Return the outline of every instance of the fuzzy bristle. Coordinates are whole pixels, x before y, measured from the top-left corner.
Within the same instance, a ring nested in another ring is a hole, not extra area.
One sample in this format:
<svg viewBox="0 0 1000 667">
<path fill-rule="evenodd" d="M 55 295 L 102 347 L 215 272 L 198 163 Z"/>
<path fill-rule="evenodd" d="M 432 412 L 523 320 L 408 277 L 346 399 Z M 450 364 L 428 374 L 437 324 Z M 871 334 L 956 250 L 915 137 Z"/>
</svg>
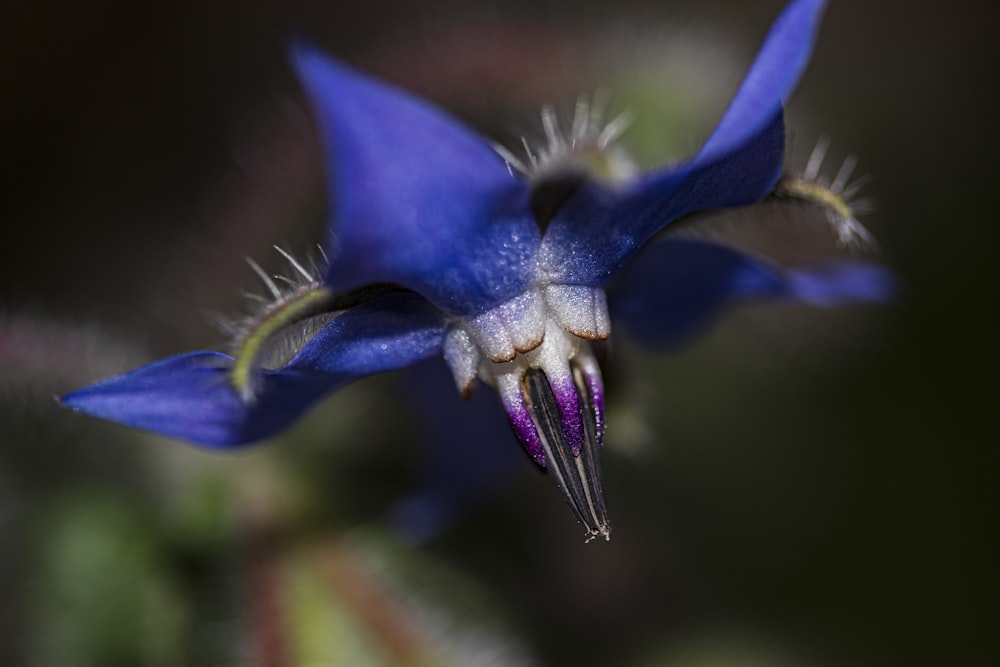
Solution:
<svg viewBox="0 0 1000 667">
<path fill-rule="evenodd" d="M 857 195 L 870 179 L 866 176 L 851 180 L 857 164 L 857 157 L 849 154 L 831 181 L 820 174 L 830 143 L 829 137 L 823 137 L 817 143 L 801 176 L 787 175 L 780 179 L 774 191 L 775 196 L 801 201 L 821 208 L 837 236 L 838 246 L 855 250 L 878 251 L 877 239 L 856 219 L 859 214 L 872 211 L 873 207 L 870 201 L 856 199 Z"/>
<path fill-rule="evenodd" d="M 228 321 L 225 326 L 231 339 L 230 351 L 235 359 L 230 374 L 230 382 L 244 401 L 252 401 L 255 391 L 255 372 L 261 365 L 261 360 L 277 335 L 291 325 L 319 312 L 332 299 L 332 292 L 321 282 L 326 258 L 324 254 L 321 262 L 311 261 L 308 268 L 282 248 L 275 246 L 275 250 L 285 259 L 292 271 L 291 275 L 269 275 L 252 258 L 245 258 L 248 264 L 261 280 L 270 296 L 251 293 L 246 295 L 251 311 L 241 319 Z"/>
<path fill-rule="evenodd" d="M 637 170 L 632 160 L 617 142 L 632 120 L 627 113 L 622 113 L 605 122 L 603 100 L 580 97 L 577 101 L 566 129 L 555 108 L 549 104 L 543 107 L 540 114 L 542 137 L 536 144 L 521 136 L 521 156 L 500 144 L 494 147 L 510 167 L 520 172 L 535 183 L 564 178 L 568 175 L 588 176 L 612 185 L 619 185 L 635 177 Z"/>
</svg>

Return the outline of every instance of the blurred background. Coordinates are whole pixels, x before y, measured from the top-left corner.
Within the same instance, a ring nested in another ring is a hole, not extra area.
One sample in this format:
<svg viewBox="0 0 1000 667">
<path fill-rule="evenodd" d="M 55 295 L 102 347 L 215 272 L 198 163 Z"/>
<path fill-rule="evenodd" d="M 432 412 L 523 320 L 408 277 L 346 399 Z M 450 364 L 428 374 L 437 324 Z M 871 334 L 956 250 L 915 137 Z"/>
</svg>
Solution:
<svg viewBox="0 0 1000 667">
<path fill-rule="evenodd" d="M 699 666 L 985 664 L 998 628 L 993 576 L 997 500 L 995 436 L 997 358 L 992 308 L 997 250 L 994 31 L 988 3 L 831 2 L 812 63 L 788 110 L 791 167 L 800 167 L 821 135 L 831 135 L 830 169 L 854 152 L 878 209 L 864 217 L 905 286 L 901 300 L 887 307 L 826 311 L 744 307 L 685 349 L 653 358 L 616 339 L 606 379 L 611 399 L 603 474 L 615 533 L 610 543 L 587 544 L 553 485 L 515 452 L 512 470 L 450 520 L 413 527 L 406 498 L 433 481 L 425 475 L 433 431 L 408 375 L 367 378 L 322 404 L 291 432 L 270 443 L 230 454 L 214 453 L 83 418 L 58 409 L 51 397 L 168 353 L 226 346 L 213 314 L 240 312 L 242 292 L 258 289 L 244 256 L 278 269 L 275 242 L 306 256 L 321 236 L 325 212 L 322 168 L 313 124 L 284 52 L 291 36 L 306 36 L 335 56 L 424 95 L 508 146 L 537 131 L 541 103 L 569 110 L 578 94 L 600 90 L 636 120 L 624 141 L 647 166 L 689 155 L 709 132 L 779 10 L 781 1 L 477 2 L 381 0 L 135 3 L 105 0 L 74 4 L 9 2 L 0 25 L 0 184 L 0 665 L 554 665 Z"/>
</svg>

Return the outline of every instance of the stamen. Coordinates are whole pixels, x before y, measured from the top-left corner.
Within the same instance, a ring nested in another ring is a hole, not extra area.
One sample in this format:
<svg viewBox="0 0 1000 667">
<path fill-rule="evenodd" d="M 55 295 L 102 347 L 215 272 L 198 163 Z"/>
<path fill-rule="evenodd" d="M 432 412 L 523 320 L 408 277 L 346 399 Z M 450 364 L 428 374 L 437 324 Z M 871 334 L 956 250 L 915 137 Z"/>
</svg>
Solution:
<svg viewBox="0 0 1000 667">
<path fill-rule="evenodd" d="M 475 377 L 496 388 L 514 432 L 529 456 L 554 479 L 579 521 L 587 528 L 588 540 L 600 536 L 609 537 L 610 531 L 596 457 L 602 443 L 605 423 L 601 373 L 589 341 L 606 337 L 610 331 L 605 296 L 599 288 L 549 284 L 544 290 L 532 289 L 476 317 L 462 318 L 453 323 L 445 337 L 443 352 L 461 394 L 468 395 Z"/>
<path fill-rule="evenodd" d="M 594 418 L 593 423 L 585 419 L 585 426 L 594 432 L 586 435 L 588 443 L 592 435 L 598 448 L 602 448 L 605 428 L 605 414 L 603 388 L 599 367 L 596 358 L 590 353 L 579 357 L 573 367 L 573 376 L 580 396 L 586 398 L 582 403 L 582 408 L 589 414 L 593 414 Z"/>
<path fill-rule="evenodd" d="M 545 454 L 546 469 L 555 481 L 577 519 L 588 531 L 588 541 L 600 536 L 610 540 L 610 529 L 597 458 L 598 447 L 593 399 L 586 385 L 578 384 L 577 389 L 581 398 L 581 414 L 585 427 L 585 444 L 578 452 L 574 452 L 563 431 L 559 406 L 551 386 L 544 372 L 538 369 L 529 369 L 522 381 L 522 393 L 535 422 Z"/>
</svg>

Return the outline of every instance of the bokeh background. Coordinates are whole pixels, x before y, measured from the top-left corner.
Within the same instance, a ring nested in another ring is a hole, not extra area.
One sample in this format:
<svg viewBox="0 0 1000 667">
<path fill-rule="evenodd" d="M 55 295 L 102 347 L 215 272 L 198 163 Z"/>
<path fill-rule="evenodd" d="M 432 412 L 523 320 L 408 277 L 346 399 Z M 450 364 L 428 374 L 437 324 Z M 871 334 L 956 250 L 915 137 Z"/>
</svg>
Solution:
<svg viewBox="0 0 1000 667">
<path fill-rule="evenodd" d="M 278 269 L 274 242 L 306 255 L 321 236 L 325 203 L 315 131 L 284 52 L 291 36 L 306 36 L 336 56 L 427 96 L 500 141 L 537 131 L 537 109 L 545 102 L 569 109 L 577 94 L 600 90 L 637 119 L 626 141 L 647 165 L 687 155 L 709 131 L 780 7 L 781 1 L 533 2 L 363 1 L 68 3 L 8 2 L 0 28 L 0 189 L 0 665 L 604 665 L 671 666 L 986 664 L 997 630 L 993 543 L 997 525 L 995 268 L 997 264 L 995 32 L 989 2 L 831 2 L 811 67 L 790 106 L 791 166 L 800 166 L 820 135 L 832 135 L 831 168 L 855 152 L 878 210 L 865 217 L 905 288 L 893 306 L 828 312 L 773 308 L 741 309 L 691 346 L 656 358 L 616 340 L 607 379 L 612 398 L 604 478 L 615 530 L 612 542 L 587 544 L 550 482 L 524 464 L 437 532 L 407 530 L 399 505 L 424 479 L 428 407 L 406 399 L 420 393 L 404 376 L 365 379 L 323 404 L 287 435 L 266 445 L 223 456 L 61 412 L 51 396 L 168 353 L 225 345 L 212 314 L 239 312 L 242 291 L 258 289 L 244 255 Z"/>
</svg>

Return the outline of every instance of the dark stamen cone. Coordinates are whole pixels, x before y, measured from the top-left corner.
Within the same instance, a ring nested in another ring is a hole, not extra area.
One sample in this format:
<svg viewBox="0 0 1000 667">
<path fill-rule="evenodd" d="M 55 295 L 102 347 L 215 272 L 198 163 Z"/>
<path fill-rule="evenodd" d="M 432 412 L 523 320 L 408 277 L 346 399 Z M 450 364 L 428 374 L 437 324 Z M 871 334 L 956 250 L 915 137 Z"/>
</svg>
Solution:
<svg viewBox="0 0 1000 667">
<path fill-rule="evenodd" d="M 522 382 L 522 387 L 525 399 L 536 425 L 546 457 L 546 470 L 553 478 L 566 499 L 577 519 L 588 530 L 588 541 L 602 535 L 606 540 L 610 539 L 610 524 L 608 520 L 598 461 L 597 414 L 593 398 L 580 380 L 576 382 L 585 431 L 585 442 L 579 453 L 575 455 L 563 432 L 557 401 L 550 384 L 544 372 L 533 368 L 527 372 Z"/>
</svg>

